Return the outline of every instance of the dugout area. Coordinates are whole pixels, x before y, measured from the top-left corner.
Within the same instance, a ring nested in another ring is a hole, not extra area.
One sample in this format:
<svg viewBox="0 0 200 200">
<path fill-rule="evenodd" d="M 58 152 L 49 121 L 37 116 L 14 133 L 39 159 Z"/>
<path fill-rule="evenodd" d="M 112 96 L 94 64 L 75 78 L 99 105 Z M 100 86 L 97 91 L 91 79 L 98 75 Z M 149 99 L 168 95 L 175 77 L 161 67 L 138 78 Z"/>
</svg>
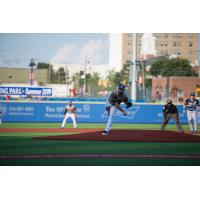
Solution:
<svg viewBox="0 0 200 200">
<path fill-rule="evenodd" d="M 3 166 L 200 166 L 200 135 L 181 134 L 177 132 L 175 125 L 169 125 L 167 131 L 158 131 L 160 125 L 128 124 L 115 124 L 111 135 L 105 136 L 100 135 L 105 124 L 79 124 L 79 129 L 73 129 L 71 125 L 64 129 L 57 128 L 61 125 L 57 123 L 6 123 L 0 125 L 0 165 Z M 184 130 L 188 130 L 188 126 L 184 125 Z"/>
</svg>

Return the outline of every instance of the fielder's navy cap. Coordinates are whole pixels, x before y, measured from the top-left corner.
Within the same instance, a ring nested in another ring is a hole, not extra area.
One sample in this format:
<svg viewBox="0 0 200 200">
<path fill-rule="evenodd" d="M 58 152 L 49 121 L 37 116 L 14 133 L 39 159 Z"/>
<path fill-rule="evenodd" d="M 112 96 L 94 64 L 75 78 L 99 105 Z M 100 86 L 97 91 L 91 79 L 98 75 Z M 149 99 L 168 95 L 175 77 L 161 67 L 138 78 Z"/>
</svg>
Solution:
<svg viewBox="0 0 200 200">
<path fill-rule="evenodd" d="M 195 96 L 195 93 L 193 92 L 191 92 L 190 96 Z"/>
<path fill-rule="evenodd" d="M 168 104 L 172 104 L 172 100 L 168 100 L 167 102 Z"/>
<path fill-rule="evenodd" d="M 125 85 L 121 83 L 118 85 L 118 89 L 126 90 L 125 89 Z"/>
</svg>

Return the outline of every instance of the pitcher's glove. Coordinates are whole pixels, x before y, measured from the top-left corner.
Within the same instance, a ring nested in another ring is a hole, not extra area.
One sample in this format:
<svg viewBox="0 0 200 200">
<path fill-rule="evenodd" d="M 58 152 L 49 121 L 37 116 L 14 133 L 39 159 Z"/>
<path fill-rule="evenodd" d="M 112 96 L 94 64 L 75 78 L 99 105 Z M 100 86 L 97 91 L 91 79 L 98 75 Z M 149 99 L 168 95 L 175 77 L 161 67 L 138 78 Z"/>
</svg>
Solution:
<svg viewBox="0 0 200 200">
<path fill-rule="evenodd" d="M 130 108 L 130 106 L 131 108 L 133 104 L 132 103 L 132 102 L 127 102 L 126 105 L 126 109 Z"/>
</svg>

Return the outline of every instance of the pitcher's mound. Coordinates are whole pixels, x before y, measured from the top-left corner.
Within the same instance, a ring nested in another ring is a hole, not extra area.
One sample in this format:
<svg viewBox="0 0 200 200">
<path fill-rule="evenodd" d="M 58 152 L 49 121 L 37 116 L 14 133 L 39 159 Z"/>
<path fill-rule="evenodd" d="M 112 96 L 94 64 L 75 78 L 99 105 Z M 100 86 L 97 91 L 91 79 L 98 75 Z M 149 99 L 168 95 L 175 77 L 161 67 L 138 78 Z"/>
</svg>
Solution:
<svg viewBox="0 0 200 200">
<path fill-rule="evenodd" d="M 108 135 L 102 135 L 102 131 L 86 132 L 78 134 L 69 135 L 55 136 L 40 137 L 40 139 L 61 140 L 77 140 L 96 141 L 117 141 L 138 142 L 200 142 L 200 137 L 197 135 L 192 135 L 184 133 L 179 133 L 174 131 L 170 131 L 150 130 L 112 130 L 112 132 Z"/>
</svg>

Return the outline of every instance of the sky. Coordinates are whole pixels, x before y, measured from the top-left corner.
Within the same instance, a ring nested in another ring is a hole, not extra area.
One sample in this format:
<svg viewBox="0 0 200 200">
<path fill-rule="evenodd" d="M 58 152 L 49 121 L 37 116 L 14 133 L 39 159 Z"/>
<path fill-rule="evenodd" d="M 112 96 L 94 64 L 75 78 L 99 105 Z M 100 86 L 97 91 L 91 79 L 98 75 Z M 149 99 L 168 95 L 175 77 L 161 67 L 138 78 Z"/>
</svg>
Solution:
<svg viewBox="0 0 200 200">
<path fill-rule="evenodd" d="M 30 59 L 34 58 L 36 63 L 39 62 L 53 63 L 72 64 L 78 64 L 83 65 L 86 56 L 91 65 L 109 64 L 109 33 L 0 33 L 0 66 L 9 67 L 26 67 L 30 64 Z M 200 39 L 199 41 L 199 47 L 200 45 Z"/>
<path fill-rule="evenodd" d="M 108 64 L 109 40 L 109 34 L 99 33 L 22 33 L 0 33 L 0 66 L 5 66 L 12 67 L 17 66 L 26 67 L 30 63 L 30 59 L 34 58 L 36 62 L 58 63 L 67 64 L 83 64 L 86 56 L 89 62 L 94 65 L 103 64 Z"/>
</svg>

